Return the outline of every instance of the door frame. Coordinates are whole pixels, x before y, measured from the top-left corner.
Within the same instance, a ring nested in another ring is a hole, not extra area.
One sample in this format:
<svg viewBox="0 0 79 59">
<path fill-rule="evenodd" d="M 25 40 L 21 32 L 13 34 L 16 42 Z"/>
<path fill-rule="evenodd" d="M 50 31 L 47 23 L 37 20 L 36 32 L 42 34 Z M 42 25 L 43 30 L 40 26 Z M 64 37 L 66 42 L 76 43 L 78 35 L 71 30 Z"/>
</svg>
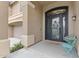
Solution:
<svg viewBox="0 0 79 59">
<path fill-rule="evenodd" d="M 45 25 L 44 23 L 45 27 L 45 34 L 44 32 L 45 36 L 45 41 L 46 39 L 46 19 L 47 13 L 53 11 L 53 10 L 62 9 L 66 9 L 67 18 L 66 16 L 67 22 L 67 29 L 66 27 L 67 33 L 66 32 L 67 36 L 69 34 L 68 31 L 68 6 L 61 6 L 59 7 L 53 8 L 45 12 Z M 63 41 L 61 40 L 55 40 L 58 41 Z"/>
</svg>

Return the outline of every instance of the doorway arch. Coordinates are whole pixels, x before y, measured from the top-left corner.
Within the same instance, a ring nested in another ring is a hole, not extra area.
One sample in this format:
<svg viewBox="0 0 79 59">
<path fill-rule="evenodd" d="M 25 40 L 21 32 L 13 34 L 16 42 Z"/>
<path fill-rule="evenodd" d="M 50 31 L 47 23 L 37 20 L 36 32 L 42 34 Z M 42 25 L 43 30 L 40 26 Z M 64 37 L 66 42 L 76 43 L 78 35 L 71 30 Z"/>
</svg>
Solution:
<svg viewBox="0 0 79 59">
<path fill-rule="evenodd" d="M 45 12 L 45 39 L 50 40 L 60 41 L 64 41 L 63 38 L 64 37 L 68 35 L 68 6 L 63 6 L 59 7 L 53 8 Z M 55 21 L 54 22 L 54 20 L 55 20 Z M 55 26 L 55 24 L 56 24 L 56 25 Z"/>
</svg>

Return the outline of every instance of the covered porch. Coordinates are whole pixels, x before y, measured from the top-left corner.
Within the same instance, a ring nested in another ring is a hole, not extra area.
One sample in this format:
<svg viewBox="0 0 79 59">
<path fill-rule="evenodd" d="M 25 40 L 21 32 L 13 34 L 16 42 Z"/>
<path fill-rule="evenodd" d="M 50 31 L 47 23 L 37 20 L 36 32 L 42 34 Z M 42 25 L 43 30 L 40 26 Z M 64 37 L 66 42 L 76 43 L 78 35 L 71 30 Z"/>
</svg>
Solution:
<svg viewBox="0 0 79 59">
<path fill-rule="evenodd" d="M 8 40 L 8 44 L 6 44 L 8 45 L 4 44 L 9 47 L 5 47 L 8 48 L 7 51 L 7 53 L 5 57 L 10 58 L 38 58 L 36 57 L 41 58 L 46 58 L 44 57 L 51 58 L 55 58 L 53 57 L 57 58 L 55 57 L 60 58 L 76 58 L 78 57 L 79 49 L 78 41 L 77 42 L 77 49 L 71 50 L 73 51 L 69 54 L 66 53 L 61 45 L 64 42 L 58 41 L 53 41 L 53 39 L 51 40 L 48 39 L 46 40 L 45 32 L 46 34 L 45 30 L 46 32 L 45 25 L 46 27 L 45 23 L 46 19 L 45 16 L 45 12 L 52 9 L 53 8 L 64 6 L 68 6 L 68 25 L 67 23 L 68 27 L 68 35 L 74 34 L 73 35 L 77 36 L 77 37 L 79 40 L 79 25 L 78 27 L 79 23 L 78 24 L 79 20 L 79 6 L 78 8 L 79 2 L 75 1 L 74 2 L 70 1 L 71 2 L 65 1 L 26 1 L 23 7 L 23 15 L 22 26 L 22 30 L 23 28 L 22 33 L 24 35 L 20 36 L 21 38 L 21 42 L 24 46 L 25 47 L 21 49 L 12 53 L 10 53 L 9 48 L 10 47 L 9 40 Z M 3 37 L 0 39 L 8 39 L 8 35 L 8 34 L 5 28 L 2 28 L 6 31 L 1 31 L 4 35 L 4 32 L 7 34 L 2 36 L 5 36 L 5 38 Z M 5 19 L 4 19 L 6 23 L 5 25 L 8 25 Z M 6 15 L 4 15 L 8 17 L 5 18 L 7 18 L 9 17 Z M 72 18 L 75 16 L 75 19 Z M 8 29 L 8 26 L 4 26 L 7 27 Z M 5 7 L 8 8 L 8 7 L 9 6 Z M 3 57 L 2 55 L 1 57 Z M 7 14 L 7 11 L 6 12 Z M 1 24 L 2 26 L 2 23 Z"/>
<path fill-rule="evenodd" d="M 22 50 L 17 51 L 13 53 L 9 56 L 7 57 L 13 57 L 11 56 L 18 57 L 62 57 L 60 58 L 64 57 L 62 58 L 68 57 L 72 58 L 73 57 L 78 57 L 78 51 L 74 50 L 71 50 L 73 51 L 69 54 L 66 54 L 66 53 L 61 45 L 61 43 L 64 43 L 62 42 L 57 41 L 49 40 L 50 39 L 46 40 L 45 35 L 46 31 L 45 33 L 46 29 L 45 27 L 46 25 L 46 18 L 45 13 L 49 10 L 53 9 L 57 7 L 67 6 L 68 8 L 68 19 L 65 20 L 68 20 L 68 29 L 67 27 L 68 31 L 68 35 L 71 35 L 72 34 L 78 37 L 78 33 L 77 32 L 75 32 L 79 30 L 75 29 L 76 28 L 74 27 L 79 28 L 75 26 L 79 25 L 78 24 L 77 22 L 76 24 L 77 20 L 77 15 L 78 17 L 77 12 L 78 12 L 77 9 L 76 9 L 77 7 L 78 2 L 77 4 L 77 2 L 74 2 L 70 1 L 72 2 L 65 1 L 67 2 L 62 1 L 58 2 L 59 1 L 50 1 L 52 2 L 48 1 L 29 1 L 31 2 L 26 2 L 26 5 L 24 9 L 24 15 L 23 24 L 24 34 L 25 38 L 24 36 L 23 39 L 28 38 L 26 39 L 30 41 L 27 41 L 30 43 L 27 43 L 32 45 L 32 46 L 28 48 L 23 48 Z M 26 43 L 25 40 L 22 42 L 25 46 L 26 47 L 27 47 L 27 44 L 24 43 Z M 76 21 L 74 19 L 73 21 L 73 16 L 76 16 Z M 22 51 L 24 51 L 23 54 L 19 54 L 21 53 L 18 53 Z M 75 12 L 74 12 L 75 10 L 77 11 Z M 27 30 L 26 28 L 27 26 Z"/>
</svg>

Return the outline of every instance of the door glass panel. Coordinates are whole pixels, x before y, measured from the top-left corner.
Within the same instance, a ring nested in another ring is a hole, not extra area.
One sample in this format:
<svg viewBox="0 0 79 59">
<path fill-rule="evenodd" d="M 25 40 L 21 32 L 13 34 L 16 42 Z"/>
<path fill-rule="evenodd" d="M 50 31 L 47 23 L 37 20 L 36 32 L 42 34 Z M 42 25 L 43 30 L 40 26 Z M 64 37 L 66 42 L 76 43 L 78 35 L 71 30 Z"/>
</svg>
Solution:
<svg viewBox="0 0 79 59">
<path fill-rule="evenodd" d="M 60 25 L 59 22 L 59 17 L 55 17 L 57 18 L 53 18 L 52 21 L 52 39 L 59 39 L 59 29 Z"/>
<path fill-rule="evenodd" d="M 63 17 L 63 38 L 65 35 L 65 17 Z"/>
<path fill-rule="evenodd" d="M 67 10 L 63 9 L 59 9 L 52 11 L 47 14 L 61 14 L 65 12 Z"/>
</svg>

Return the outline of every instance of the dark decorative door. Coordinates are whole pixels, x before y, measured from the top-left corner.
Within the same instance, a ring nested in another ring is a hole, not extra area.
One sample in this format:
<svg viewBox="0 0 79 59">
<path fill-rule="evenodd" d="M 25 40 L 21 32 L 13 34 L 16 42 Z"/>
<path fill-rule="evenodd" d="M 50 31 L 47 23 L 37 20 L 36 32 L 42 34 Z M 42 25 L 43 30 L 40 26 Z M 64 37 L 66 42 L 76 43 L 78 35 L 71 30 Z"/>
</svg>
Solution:
<svg viewBox="0 0 79 59">
<path fill-rule="evenodd" d="M 45 39 L 52 40 L 60 41 L 64 41 L 63 38 L 64 37 L 68 35 L 68 8 L 66 7 L 60 7 L 56 8 L 46 12 L 46 14 L 45 19 L 46 17 L 45 22 Z"/>
</svg>

